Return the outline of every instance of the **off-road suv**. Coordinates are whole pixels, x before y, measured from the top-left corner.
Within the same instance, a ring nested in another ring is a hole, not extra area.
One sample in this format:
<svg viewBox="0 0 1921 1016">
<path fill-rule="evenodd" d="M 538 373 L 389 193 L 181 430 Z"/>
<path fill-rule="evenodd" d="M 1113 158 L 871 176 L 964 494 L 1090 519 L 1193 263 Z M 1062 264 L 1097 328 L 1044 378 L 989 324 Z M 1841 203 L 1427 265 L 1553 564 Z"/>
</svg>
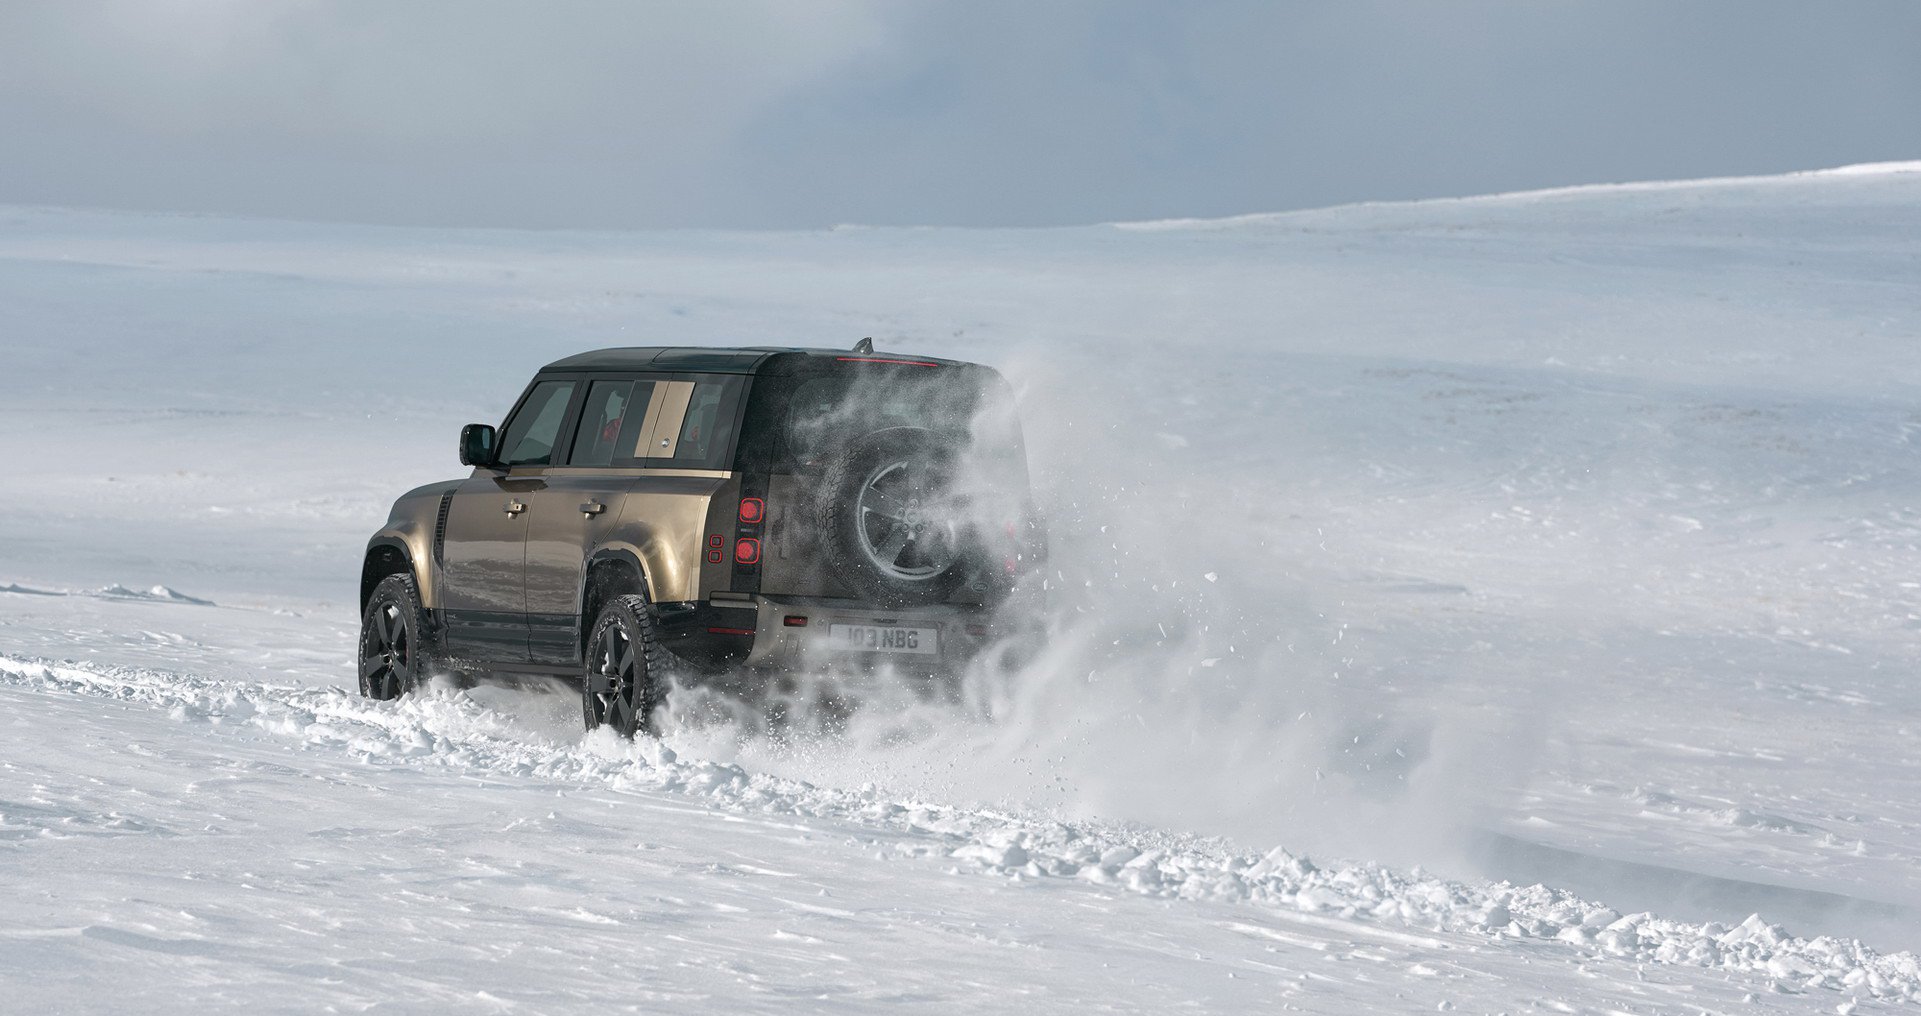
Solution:
<svg viewBox="0 0 1921 1016">
<path fill-rule="evenodd" d="M 473 474 L 405 493 L 366 550 L 360 587 L 359 681 L 364 695 L 396 698 L 434 673 L 546 673 L 580 678 L 585 723 L 629 734 L 650 730 L 671 668 L 756 674 L 814 662 L 864 666 L 882 660 L 918 673 L 940 673 L 983 649 L 1006 630 L 1008 599 L 1045 552 L 1029 495 L 1022 437 L 1007 384 L 989 367 L 930 357 L 876 353 L 865 340 L 851 352 L 777 348 L 618 348 L 570 356 L 540 369 L 500 428 L 472 423 L 460 432 L 460 460 Z"/>
</svg>

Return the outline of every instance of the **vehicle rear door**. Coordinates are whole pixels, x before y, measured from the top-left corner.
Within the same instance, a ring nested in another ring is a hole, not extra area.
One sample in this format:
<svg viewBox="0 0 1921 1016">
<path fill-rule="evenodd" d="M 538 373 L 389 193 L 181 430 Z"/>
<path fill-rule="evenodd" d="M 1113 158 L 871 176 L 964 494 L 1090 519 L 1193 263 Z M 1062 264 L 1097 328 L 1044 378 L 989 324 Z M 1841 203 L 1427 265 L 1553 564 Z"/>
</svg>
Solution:
<svg viewBox="0 0 1921 1016">
<path fill-rule="evenodd" d="M 623 495 L 640 471 L 635 452 L 651 438 L 650 426 L 660 409 L 656 382 L 631 376 L 599 376 L 587 381 L 582 407 L 563 462 L 546 472 L 544 486 L 529 496 L 526 554 L 526 611 L 531 657 L 536 663 L 565 664 L 577 662 L 582 640 L 583 583 L 587 555 L 619 518 Z"/>
</svg>

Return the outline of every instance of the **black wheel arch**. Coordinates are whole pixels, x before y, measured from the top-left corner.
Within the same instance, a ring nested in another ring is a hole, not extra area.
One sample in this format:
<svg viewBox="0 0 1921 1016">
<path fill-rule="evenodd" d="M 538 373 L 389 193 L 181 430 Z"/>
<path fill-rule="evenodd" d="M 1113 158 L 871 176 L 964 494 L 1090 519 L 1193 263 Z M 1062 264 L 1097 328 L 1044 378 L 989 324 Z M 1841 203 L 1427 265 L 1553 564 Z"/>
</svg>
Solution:
<svg viewBox="0 0 1921 1016">
<path fill-rule="evenodd" d="M 649 593 L 646 569 L 639 558 L 629 550 L 608 548 L 597 551 L 590 556 L 583 571 L 580 600 L 582 611 L 579 627 L 583 660 L 592 628 L 605 604 L 623 595 L 636 594 L 646 597 Z"/>
<path fill-rule="evenodd" d="M 395 537 L 377 537 L 370 542 L 364 555 L 358 602 L 359 613 L 364 614 L 374 589 L 384 579 L 395 574 L 413 574 L 418 588 L 421 580 L 406 543 Z M 420 591 L 423 596 L 426 591 L 421 587 Z"/>
</svg>

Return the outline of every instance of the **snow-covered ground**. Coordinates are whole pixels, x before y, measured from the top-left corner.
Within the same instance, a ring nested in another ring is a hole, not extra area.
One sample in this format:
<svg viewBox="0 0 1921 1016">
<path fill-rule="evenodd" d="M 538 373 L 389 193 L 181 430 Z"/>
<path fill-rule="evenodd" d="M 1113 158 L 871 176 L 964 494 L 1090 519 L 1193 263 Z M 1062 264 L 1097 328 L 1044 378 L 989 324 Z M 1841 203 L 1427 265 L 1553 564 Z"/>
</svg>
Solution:
<svg viewBox="0 0 1921 1016">
<path fill-rule="evenodd" d="M 1836 1012 L 1921 1001 L 1921 686 L 1921 472 L 1921 165 L 1786 177 L 1613 187 L 1204 221 L 1025 231 L 858 229 L 793 234 L 445 232 L 0 208 L 0 725 L 0 1009 L 523 1011 L 1099 1011 Z M 851 719 L 774 737 L 751 709 L 689 693 L 663 746 L 582 737 L 572 700 L 545 687 L 453 689 L 382 705 L 349 694 L 358 550 L 398 491 L 453 474 L 459 424 L 498 418 L 536 366 L 573 350 L 618 344 L 848 344 L 866 334 L 883 347 L 984 360 L 1016 380 L 1055 541 L 1054 635 L 1025 672 L 975 675 L 968 709 L 926 706 L 875 686 Z"/>
</svg>

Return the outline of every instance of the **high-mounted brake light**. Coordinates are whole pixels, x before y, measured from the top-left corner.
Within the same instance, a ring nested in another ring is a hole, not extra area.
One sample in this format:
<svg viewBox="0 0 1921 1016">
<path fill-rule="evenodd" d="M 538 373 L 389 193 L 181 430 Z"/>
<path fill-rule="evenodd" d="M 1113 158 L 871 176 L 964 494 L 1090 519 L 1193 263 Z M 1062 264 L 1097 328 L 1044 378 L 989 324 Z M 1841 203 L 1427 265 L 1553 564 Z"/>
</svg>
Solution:
<svg viewBox="0 0 1921 1016">
<path fill-rule="evenodd" d="M 840 362 L 879 363 L 886 364 L 909 365 L 927 367 L 936 367 L 940 365 L 934 362 L 891 358 L 871 357 L 854 357 L 842 356 L 835 359 Z"/>
<path fill-rule="evenodd" d="M 760 556 L 760 544 L 758 540 L 753 538 L 741 538 L 735 541 L 734 552 L 735 559 L 738 564 L 749 565 L 756 563 Z"/>
<path fill-rule="evenodd" d="M 738 518 L 740 522 L 748 524 L 756 524 L 764 520 L 765 510 L 764 502 L 761 498 L 749 497 L 742 499 L 739 504 Z"/>
</svg>

